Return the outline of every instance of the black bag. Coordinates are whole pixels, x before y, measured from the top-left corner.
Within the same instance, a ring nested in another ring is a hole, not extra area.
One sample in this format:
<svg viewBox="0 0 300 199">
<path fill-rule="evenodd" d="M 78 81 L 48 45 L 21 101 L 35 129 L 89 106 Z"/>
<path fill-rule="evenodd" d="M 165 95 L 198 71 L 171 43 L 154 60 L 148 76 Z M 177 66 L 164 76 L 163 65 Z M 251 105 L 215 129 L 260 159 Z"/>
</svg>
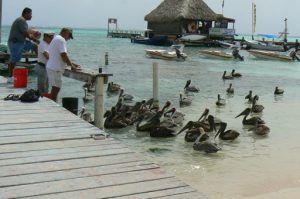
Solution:
<svg viewBox="0 0 300 199">
<path fill-rule="evenodd" d="M 21 102 L 35 102 L 39 100 L 40 95 L 39 91 L 32 89 L 25 91 L 21 96 L 20 98 Z"/>
</svg>

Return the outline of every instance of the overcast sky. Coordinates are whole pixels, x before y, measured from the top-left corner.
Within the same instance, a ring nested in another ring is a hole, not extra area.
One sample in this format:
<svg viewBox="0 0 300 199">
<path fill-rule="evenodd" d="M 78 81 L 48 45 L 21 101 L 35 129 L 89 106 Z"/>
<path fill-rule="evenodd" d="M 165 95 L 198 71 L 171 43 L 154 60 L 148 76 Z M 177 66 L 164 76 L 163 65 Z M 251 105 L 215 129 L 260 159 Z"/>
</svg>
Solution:
<svg viewBox="0 0 300 199">
<path fill-rule="evenodd" d="M 29 24 L 31 26 L 44 26 L 42 27 L 52 26 L 59 27 L 66 26 L 82 28 L 107 28 L 107 19 L 110 17 L 118 19 L 118 25 L 120 29 L 132 29 L 143 30 L 147 28 L 147 24 L 144 20 L 144 16 L 158 6 L 164 0 L 2 0 L 3 4 L 2 25 L 10 25 L 16 17 L 20 16 L 24 7 L 29 7 L 33 9 L 33 17 Z M 299 14 L 300 0 L 225 0 L 224 13 L 225 16 L 235 18 L 236 20 L 235 28 L 237 33 L 251 33 L 251 10 L 252 2 L 255 2 L 257 7 L 257 20 L 256 33 L 268 33 L 276 34 L 284 30 L 284 18 L 288 18 L 288 28 L 291 35 L 300 36 Z M 217 13 L 222 13 L 222 0 L 203 0 Z"/>
</svg>

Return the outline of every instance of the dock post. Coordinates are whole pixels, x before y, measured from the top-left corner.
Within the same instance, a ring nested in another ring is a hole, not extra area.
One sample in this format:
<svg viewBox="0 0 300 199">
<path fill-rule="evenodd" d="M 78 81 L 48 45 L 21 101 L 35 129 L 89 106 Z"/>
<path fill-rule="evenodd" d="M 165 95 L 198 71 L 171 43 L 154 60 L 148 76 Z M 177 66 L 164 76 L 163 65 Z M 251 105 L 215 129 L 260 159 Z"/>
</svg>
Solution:
<svg viewBox="0 0 300 199">
<path fill-rule="evenodd" d="M 108 52 L 105 52 L 105 65 L 108 65 Z"/>
<path fill-rule="evenodd" d="M 101 129 L 105 128 L 104 127 L 104 84 L 105 80 L 103 79 L 106 77 L 98 75 L 97 74 L 95 81 L 95 96 L 94 113 L 94 122 L 95 126 Z"/>
<path fill-rule="evenodd" d="M 157 62 L 154 62 L 153 65 L 153 106 L 155 107 L 159 107 L 159 67 Z"/>
</svg>

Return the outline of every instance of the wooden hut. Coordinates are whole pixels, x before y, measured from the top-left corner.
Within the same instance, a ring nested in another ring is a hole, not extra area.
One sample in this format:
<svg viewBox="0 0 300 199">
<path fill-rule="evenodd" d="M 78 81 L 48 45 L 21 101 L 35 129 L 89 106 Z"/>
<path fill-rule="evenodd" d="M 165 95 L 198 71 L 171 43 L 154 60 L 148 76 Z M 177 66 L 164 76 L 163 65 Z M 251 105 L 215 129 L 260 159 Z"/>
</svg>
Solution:
<svg viewBox="0 0 300 199">
<path fill-rule="evenodd" d="M 200 34 L 209 36 L 209 31 L 213 26 L 219 20 L 223 21 L 222 22 L 223 27 L 225 22 L 223 15 L 222 17 L 214 12 L 204 1 L 200 0 L 164 0 L 161 4 L 147 15 L 143 18 L 148 22 L 147 28 L 152 30 L 154 35 L 162 35 L 175 36 L 187 34 Z"/>
</svg>

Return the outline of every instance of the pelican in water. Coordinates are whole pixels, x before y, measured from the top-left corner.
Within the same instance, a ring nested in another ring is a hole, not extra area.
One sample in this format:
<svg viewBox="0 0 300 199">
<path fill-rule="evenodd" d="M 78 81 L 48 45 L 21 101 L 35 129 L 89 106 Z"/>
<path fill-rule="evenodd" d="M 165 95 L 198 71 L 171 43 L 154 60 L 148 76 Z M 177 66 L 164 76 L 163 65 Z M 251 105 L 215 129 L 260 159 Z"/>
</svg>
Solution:
<svg viewBox="0 0 300 199">
<path fill-rule="evenodd" d="M 255 126 L 247 130 L 249 131 L 253 131 L 256 135 L 260 135 L 264 136 L 268 134 L 270 132 L 270 128 L 264 124 L 260 124 L 256 123 Z"/>
<path fill-rule="evenodd" d="M 200 89 L 194 86 L 190 85 L 191 84 L 191 80 L 188 80 L 186 83 L 186 84 L 184 88 L 185 91 L 192 92 L 199 92 L 200 90 Z"/>
<path fill-rule="evenodd" d="M 87 88 L 87 91 L 90 92 L 94 92 L 95 91 L 94 84 L 92 82 L 88 81 L 81 87 L 86 88 Z"/>
<path fill-rule="evenodd" d="M 108 129 L 112 129 L 123 128 L 127 126 L 127 124 L 121 120 L 123 119 L 117 115 L 117 112 L 115 107 L 112 107 L 110 111 L 107 111 L 104 115 L 104 117 L 106 117 L 104 124 L 104 127 Z"/>
<path fill-rule="evenodd" d="M 199 121 L 201 121 L 206 124 L 209 125 L 209 122 L 207 117 L 209 112 L 209 109 L 207 108 L 206 107 L 204 111 L 198 120 Z M 219 118 L 215 117 L 211 115 L 209 116 L 212 117 L 214 121 L 214 125 L 218 125 L 223 121 Z"/>
<path fill-rule="evenodd" d="M 84 107 L 82 107 L 80 113 L 79 111 L 80 118 L 81 118 L 86 121 L 90 123 L 93 123 L 92 114 L 88 112 L 86 112 L 86 108 Z"/>
<path fill-rule="evenodd" d="M 222 99 L 220 96 L 220 94 L 218 94 L 218 100 L 216 101 L 216 105 L 219 106 L 224 106 L 226 103 L 225 99 Z"/>
<path fill-rule="evenodd" d="M 275 95 L 282 95 L 284 92 L 284 90 L 279 88 L 278 87 L 277 85 L 274 92 Z"/>
<path fill-rule="evenodd" d="M 164 126 L 162 126 L 158 124 L 158 125 L 153 127 L 150 131 L 150 137 L 172 137 L 176 136 L 175 130 L 171 128 Z"/>
<path fill-rule="evenodd" d="M 224 80 L 230 80 L 234 79 L 234 77 L 230 75 L 228 76 L 226 76 L 226 71 L 224 71 L 222 78 Z"/>
<path fill-rule="evenodd" d="M 252 95 L 252 90 L 249 90 L 249 94 L 245 96 L 245 99 L 248 99 L 248 103 L 252 103 L 253 102 L 253 98 L 254 98 Z"/>
<path fill-rule="evenodd" d="M 164 113 L 164 117 L 169 118 L 171 118 L 175 124 L 182 124 L 182 123 L 184 119 L 185 114 L 181 113 L 182 112 L 177 111 L 175 107 L 174 107 L 170 109 Z"/>
<path fill-rule="evenodd" d="M 258 95 L 255 95 L 253 99 L 251 111 L 254 113 L 261 113 L 263 111 L 264 107 L 263 105 L 256 104 L 256 102 L 259 98 Z"/>
<path fill-rule="evenodd" d="M 117 93 L 118 92 L 121 90 L 121 86 L 118 84 L 112 83 L 114 82 L 109 82 L 107 88 L 107 92 L 113 93 Z"/>
<path fill-rule="evenodd" d="M 193 128 L 187 131 L 184 138 L 186 142 L 195 142 L 197 138 L 201 135 L 201 130 L 199 130 L 203 127 L 199 127 L 197 128 Z M 205 135 L 201 137 L 200 141 L 204 141 L 208 139 L 209 137 L 206 133 Z"/>
<path fill-rule="evenodd" d="M 88 88 L 86 87 L 84 87 L 84 93 L 83 102 L 86 103 L 93 100 L 94 96 L 92 94 L 88 93 Z"/>
<path fill-rule="evenodd" d="M 242 74 L 238 73 L 235 72 L 235 69 L 232 69 L 231 76 L 234 77 L 242 77 Z"/>
<path fill-rule="evenodd" d="M 120 91 L 119 98 L 123 98 L 125 102 L 126 101 L 131 101 L 135 98 L 131 95 L 129 94 L 124 94 L 124 89 L 121 89 Z"/>
<path fill-rule="evenodd" d="M 193 146 L 193 149 L 199 151 L 203 151 L 207 153 L 215 153 L 220 150 L 222 149 L 215 143 L 212 143 L 212 142 L 208 140 L 202 141 L 200 141 L 201 139 L 205 134 L 204 129 L 200 128 L 201 133 L 196 140 Z"/>
<path fill-rule="evenodd" d="M 187 106 L 191 105 L 192 101 L 191 99 L 186 96 L 184 96 L 181 92 L 180 94 L 180 98 L 179 102 L 180 106 Z"/>
<path fill-rule="evenodd" d="M 226 91 L 228 94 L 234 94 L 234 88 L 232 87 L 232 83 L 230 83 L 229 85 L 229 89 L 228 87 Z"/>
<path fill-rule="evenodd" d="M 251 111 L 251 108 L 246 108 L 245 110 L 235 117 L 236 118 L 240 116 L 244 115 L 243 122 L 242 120 L 243 125 L 255 125 L 256 123 L 259 124 L 265 124 L 265 122 L 259 117 L 252 117 L 248 119 L 247 118 Z"/>
<path fill-rule="evenodd" d="M 215 139 L 218 135 L 220 139 L 225 140 L 235 140 L 240 134 L 240 133 L 234 130 L 226 130 L 225 132 L 226 126 L 227 128 L 227 123 L 223 122 L 221 122 L 220 127 L 216 135 L 215 134 Z"/>
</svg>

